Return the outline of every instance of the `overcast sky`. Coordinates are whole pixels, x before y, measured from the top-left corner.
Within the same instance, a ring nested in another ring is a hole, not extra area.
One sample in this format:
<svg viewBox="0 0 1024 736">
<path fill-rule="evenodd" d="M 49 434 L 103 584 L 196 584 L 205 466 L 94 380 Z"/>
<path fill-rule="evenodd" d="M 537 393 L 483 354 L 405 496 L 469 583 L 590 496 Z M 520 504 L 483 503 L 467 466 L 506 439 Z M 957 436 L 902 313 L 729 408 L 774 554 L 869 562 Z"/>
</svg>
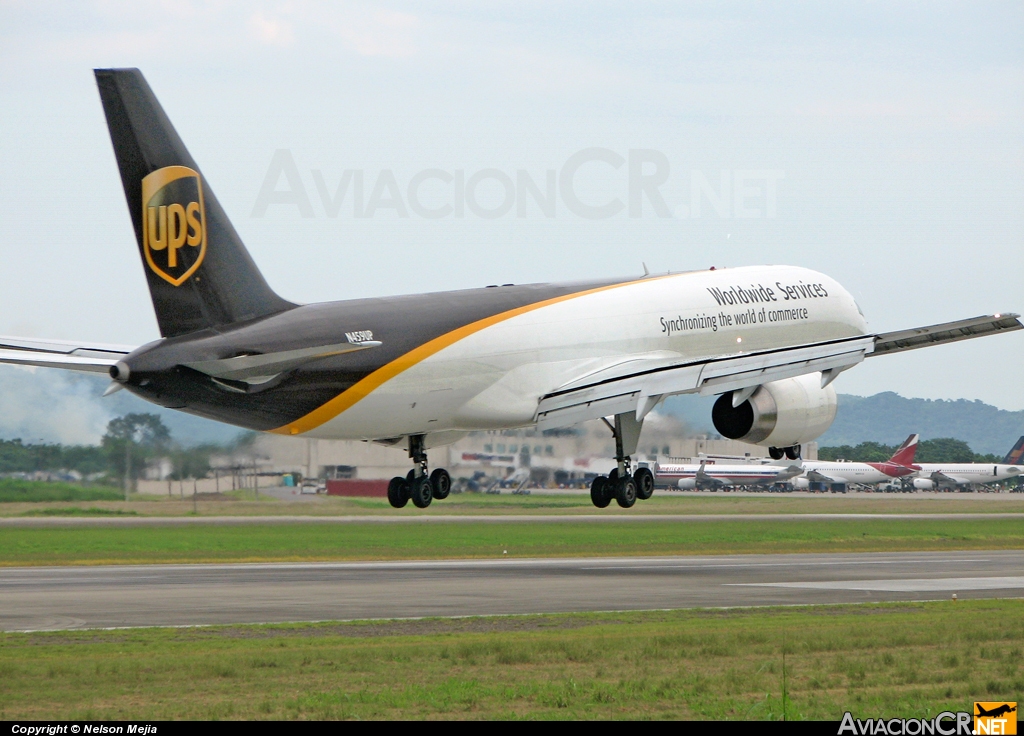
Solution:
<svg viewBox="0 0 1024 736">
<path fill-rule="evenodd" d="M 770 263 L 803 264 L 834 276 L 856 296 L 874 331 L 897 329 L 998 311 L 1024 311 L 1024 3 L 914 3 L 482 3 L 12 2 L 0 2 L 0 333 L 138 344 L 159 337 L 92 73 L 93 67 L 138 66 L 144 73 L 271 285 L 288 299 L 304 302 L 515 283 L 626 275 L 643 272 Z M 837 381 L 840 392 L 866 394 L 891 389 L 909 397 L 981 399 L 1005 409 L 1024 410 L 1024 333 L 871 360 Z M 557 181 L 545 213 L 531 187 L 547 195 L 550 176 Z M 656 183 L 654 198 L 636 191 L 639 174 Z M 294 165 L 299 186 L 290 186 L 285 169 Z M 568 191 L 561 184 L 575 166 Z"/>
</svg>

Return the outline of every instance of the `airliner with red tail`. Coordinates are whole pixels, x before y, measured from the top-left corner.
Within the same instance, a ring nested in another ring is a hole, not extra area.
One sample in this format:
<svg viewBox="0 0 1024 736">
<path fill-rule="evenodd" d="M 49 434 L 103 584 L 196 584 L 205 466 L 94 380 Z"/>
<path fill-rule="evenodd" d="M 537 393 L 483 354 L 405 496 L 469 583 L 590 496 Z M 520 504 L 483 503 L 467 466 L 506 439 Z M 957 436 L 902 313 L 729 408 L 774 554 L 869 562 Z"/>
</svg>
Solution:
<svg viewBox="0 0 1024 736">
<path fill-rule="evenodd" d="M 816 482 L 831 487 L 853 484 L 872 485 L 912 475 L 916 472 L 914 461 L 920 435 L 912 434 L 894 453 L 887 462 L 803 461 L 804 473 L 791 481 L 796 489 L 808 489 Z"/>
</svg>

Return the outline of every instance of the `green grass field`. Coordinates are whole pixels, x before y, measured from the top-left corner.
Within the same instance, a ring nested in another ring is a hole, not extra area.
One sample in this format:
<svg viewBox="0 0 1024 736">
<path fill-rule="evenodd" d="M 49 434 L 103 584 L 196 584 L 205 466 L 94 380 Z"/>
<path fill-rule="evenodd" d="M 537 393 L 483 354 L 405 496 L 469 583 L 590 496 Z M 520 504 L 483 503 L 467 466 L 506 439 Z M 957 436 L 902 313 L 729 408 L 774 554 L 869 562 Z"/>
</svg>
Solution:
<svg viewBox="0 0 1024 736">
<path fill-rule="evenodd" d="M 264 490 L 257 499 L 252 490 L 230 491 L 219 495 L 199 494 L 194 505 L 191 497 L 134 494 L 129 502 L 124 502 L 120 491 L 76 486 L 68 486 L 76 490 L 105 492 L 110 500 L 96 502 L 83 496 L 76 506 L 132 511 L 144 516 L 173 516 L 193 513 L 194 508 L 201 516 L 251 516 L 255 515 L 352 516 L 383 515 L 393 517 L 484 515 L 570 515 L 693 514 L 928 513 L 1024 513 L 1024 494 L 825 494 L 817 495 L 706 493 L 697 496 L 658 491 L 653 498 L 627 510 L 618 508 L 614 503 L 607 509 L 594 509 L 587 494 L 561 495 L 533 494 L 526 496 L 471 494 L 454 495 L 423 510 L 410 506 L 394 510 L 384 498 L 307 497 L 287 496 L 282 499 L 271 497 Z M 0 516 L 18 516 L 48 507 L 69 509 L 74 507 L 59 497 L 47 502 L 45 484 L 30 484 L 37 492 L 30 496 L 0 496 Z"/>
<path fill-rule="evenodd" d="M 349 560 L 386 560 L 501 557 L 506 552 L 511 557 L 664 555 L 807 552 L 846 552 L 975 549 L 1019 549 L 1024 546 L 1024 524 L 1018 519 L 994 520 L 850 520 L 826 521 L 664 521 L 600 523 L 560 522 L 528 522 L 500 523 L 474 522 L 415 524 L 352 523 L 338 524 L 296 523 L 134 527 L 130 526 L 0 527 L 0 565 Z"/>
<path fill-rule="evenodd" d="M 98 486 L 85 486 L 67 483 L 26 481 L 4 478 L 0 482 L 0 503 L 25 503 L 83 501 L 112 501 L 123 500 L 123 492 L 108 487 Z"/>
<path fill-rule="evenodd" d="M 783 712 L 783 648 L 785 652 L 787 718 L 838 720 L 847 708 L 857 717 L 930 717 L 944 710 L 968 710 L 974 700 L 1022 701 L 1024 693 L 1024 600 L 973 601 L 609 614 L 587 614 L 325 624 L 0 634 L 0 719 L 334 719 L 338 718 L 549 719 L 781 719 Z"/>
</svg>

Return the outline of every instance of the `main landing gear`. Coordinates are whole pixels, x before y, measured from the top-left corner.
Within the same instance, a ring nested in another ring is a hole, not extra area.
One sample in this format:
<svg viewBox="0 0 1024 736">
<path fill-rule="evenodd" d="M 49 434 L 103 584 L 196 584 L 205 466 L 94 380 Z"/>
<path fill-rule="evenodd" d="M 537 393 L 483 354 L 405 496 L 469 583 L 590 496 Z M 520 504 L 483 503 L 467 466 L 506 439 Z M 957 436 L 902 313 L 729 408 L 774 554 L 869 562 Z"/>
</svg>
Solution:
<svg viewBox="0 0 1024 736">
<path fill-rule="evenodd" d="M 603 418 L 615 438 L 617 467 L 606 476 L 597 476 L 593 481 L 591 487 L 591 501 L 597 508 L 606 508 L 614 498 L 620 507 L 631 508 L 638 499 L 648 500 L 653 494 L 655 478 L 651 470 L 644 467 L 631 472 L 630 463 L 630 455 L 636 451 L 640 432 L 641 422 L 637 421 L 633 413 L 615 415 L 614 425 Z"/>
<path fill-rule="evenodd" d="M 792 446 L 780 448 L 776 447 L 769 447 L 769 456 L 775 460 L 779 460 L 783 458 L 783 456 L 790 460 L 798 460 L 801 456 L 801 445 L 794 445 Z"/>
<path fill-rule="evenodd" d="M 448 497 L 451 487 L 451 479 L 447 470 L 438 468 L 428 474 L 428 467 L 423 435 L 409 436 L 409 456 L 416 465 L 405 477 L 394 477 L 388 484 L 388 500 L 393 507 L 402 508 L 411 500 L 417 508 L 427 508 L 433 499 L 442 500 Z"/>
</svg>

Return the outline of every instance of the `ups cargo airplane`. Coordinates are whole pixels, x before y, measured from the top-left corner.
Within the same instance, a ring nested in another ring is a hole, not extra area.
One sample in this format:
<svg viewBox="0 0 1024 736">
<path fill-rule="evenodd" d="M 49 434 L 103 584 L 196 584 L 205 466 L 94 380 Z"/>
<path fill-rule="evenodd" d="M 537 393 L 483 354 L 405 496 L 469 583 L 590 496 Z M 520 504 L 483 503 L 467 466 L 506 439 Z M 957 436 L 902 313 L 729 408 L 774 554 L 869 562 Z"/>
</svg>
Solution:
<svg viewBox="0 0 1024 736">
<path fill-rule="evenodd" d="M 872 334 L 851 294 L 830 277 L 800 267 L 762 266 L 555 284 L 510 285 L 461 291 L 297 305 L 271 291 L 141 73 L 135 69 L 101 69 L 95 75 L 162 339 L 138 347 L 0 338 L 0 362 L 110 373 L 114 384 L 156 404 L 259 431 L 318 438 L 373 441 L 406 447 L 414 467 L 407 477 L 391 480 L 388 500 L 398 508 L 411 501 L 420 508 L 448 495 L 451 480 L 445 469 L 428 470 L 427 451 L 471 431 L 536 426 L 545 429 L 602 417 L 615 438 L 617 468 L 592 483 L 594 504 L 631 506 L 654 489 L 650 470 L 630 468 L 644 418 L 664 396 L 686 393 L 721 394 L 713 410 L 714 424 L 723 435 L 770 447 L 772 456 L 797 458 L 800 444 L 815 439 L 831 425 L 837 408 L 833 379 L 868 357 L 1022 328 L 1015 314 L 999 314 L 886 334 Z"/>
</svg>

